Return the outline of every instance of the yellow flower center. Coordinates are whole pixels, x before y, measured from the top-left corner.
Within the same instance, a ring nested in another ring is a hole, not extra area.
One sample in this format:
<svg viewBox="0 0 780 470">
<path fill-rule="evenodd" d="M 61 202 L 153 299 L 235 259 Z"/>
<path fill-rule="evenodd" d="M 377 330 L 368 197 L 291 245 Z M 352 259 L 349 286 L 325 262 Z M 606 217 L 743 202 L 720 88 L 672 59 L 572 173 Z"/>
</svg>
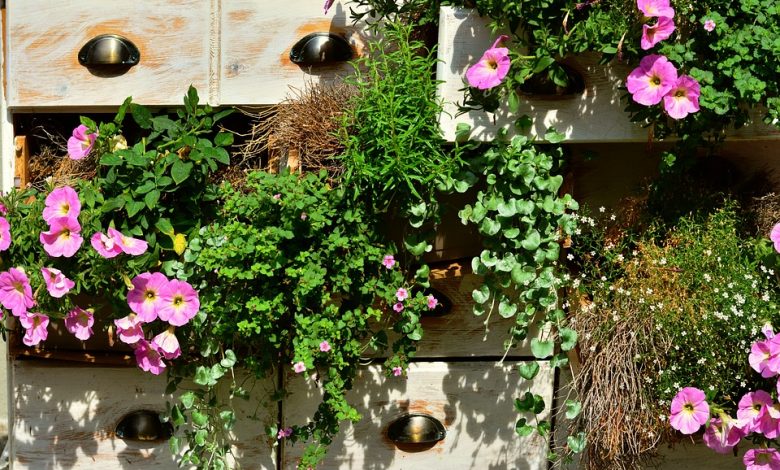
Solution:
<svg viewBox="0 0 780 470">
<path fill-rule="evenodd" d="M 145 296 L 147 300 L 154 300 L 156 297 L 156 292 L 152 290 L 146 290 L 145 292 Z"/>
<path fill-rule="evenodd" d="M 183 305 L 184 304 L 184 300 L 182 296 L 180 295 L 175 295 L 173 299 L 173 304 L 175 307 L 179 307 Z"/>
</svg>

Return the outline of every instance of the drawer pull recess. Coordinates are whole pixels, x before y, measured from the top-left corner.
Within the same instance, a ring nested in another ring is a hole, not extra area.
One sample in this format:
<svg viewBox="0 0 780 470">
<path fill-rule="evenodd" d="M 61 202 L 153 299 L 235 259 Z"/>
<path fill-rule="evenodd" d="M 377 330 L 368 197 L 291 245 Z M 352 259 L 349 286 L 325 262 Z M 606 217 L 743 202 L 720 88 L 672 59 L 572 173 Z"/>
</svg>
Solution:
<svg viewBox="0 0 780 470">
<path fill-rule="evenodd" d="M 295 43 L 291 49 L 289 55 L 291 62 L 301 65 L 315 66 L 347 61 L 353 58 L 353 52 L 351 47 L 345 38 L 336 34 L 323 32 L 318 32 L 307 35 Z"/>
<path fill-rule="evenodd" d="M 387 433 L 388 438 L 395 444 L 434 444 L 439 441 L 444 439 L 446 435 L 446 430 L 440 421 L 430 415 L 420 414 L 407 414 L 395 420 L 388 426 Z"/>
<path fill-rule="evenodd" d="M 167 440 L 174 433 L 170 423 L 164 423 L 160 421 L 159 412 L 147 410 L 133 411 L 122 418 L 116 428 L 115 432 L 116 436 L 124 440 L 151 441 Z"/>
<path fill-rule="evenodd" d="M 128 39 L 118 35 L 112 34 L 98 35 L 86 43 L 80 50 L 78 54 L 78 59 L 80 64 L 86 67 L 106 67 L 129 68 L 139 63 L 140 59 L 140 53 L 137 47 Z"/>
</svg>

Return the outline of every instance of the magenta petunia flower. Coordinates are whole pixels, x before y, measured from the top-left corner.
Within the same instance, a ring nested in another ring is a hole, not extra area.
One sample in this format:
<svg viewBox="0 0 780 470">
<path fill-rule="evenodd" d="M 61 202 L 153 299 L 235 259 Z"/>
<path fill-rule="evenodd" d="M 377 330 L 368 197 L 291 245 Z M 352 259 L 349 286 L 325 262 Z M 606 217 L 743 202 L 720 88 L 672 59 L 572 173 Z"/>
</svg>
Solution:
<svg viewBox="0 0 780 470">
<path fill-rule="evenodd" d="M 709 418 L 709 406 L 705 400 L 706 398 L 702 390 L 692 387 L 684 387 L 673 399 L 671 405 L 670 423 L 673 428 L 685 434 L 692 434 L 697 431 Z"/>
<path fill-rule="evenodd" d="M 689 76 L 685 75 L 679 77 L 675 85 L 663 98 L 665 111 L 674 119 L 684 119 L 688 114 L 697 112 L 701 108 L 699 107 L 700 85 L 696 80 Z"/>
<path fill-rule="evenodd" d="M 397 377 L 402 375 L 403 371 L 403 370 L 401 367 L 397 366 L 395 367 L 393 367 L 392 371 L 393 375 Z"/>
<path fill-rule="evenodd" d="M 404 310 L 404 306 L 401 302 L 397 302 L 397 303 L 393 305 L 393 310 L 398 313 L 402 312 Z"/>
<path fill-rule="evenodd" d="M 153 321 L 158 318 L 159 312 L 163 305 L 163 295 L 170 282 L 162 273 L 152 273 L 146 272 L 135 277 L 132 281 L 133 288 L 128 293 L 127 297 L 129 306 L 131 310 L 138 315 L 141 322 L 148 323 Z"/>
<path fill-rule="evenodd" d="M 0 251 L 5 251 L 10 247 L 11 241 L 10 225 L 4 217 L 0 217 Z"/>
<path fill-rule="evenodd" d="M 172 280 L 162 292 L 161 297 L 161 305 L 158 314 L 160 319 L 174 326 L 182 326 L 189 322 L 198 312 L 200 305 L 198 292 L 188 283 L 184 281 Z"/>
<path fill-rule="evenodd" d="M 80 215 L 81 206 L 78 195 L 74 189 L 68 186 L 64 186 L 53 190 L 45 199 L 45 207 L 42 214 L 45 221 L 49 222 L 56 217 L 71 217 L 76 218 Z"/>
<path fill-rule="evenodd" d="M 427 298 L 427 305 L 429 309 L 434 309 L 438 304 L 438 300 L 435 296 L 431 295 L 430 294 Z"/>
<path fill-rule="evenodd" d="M 0 204 L 0 215 L 6 215 L 8 211 L 5 205 L 1 203 Z"/>
<path fill-rule="evenodd" d="M 388 269 L 392 269 L 396 262 L 393 255 L 385 255 L 382 262 L 383 266 Z M 777 225 L 780 226 L 780 224 Z"/>
<path fill-rule="evenodd" d="M 762 390 L 756 390 L 758 391 L 746 393 L 738 403 L 737 417 L 743 424 L 742 429 L 748 434 L 758 429 L 760 424 L 761 418 L 767 413 L 768 409 L 772 404 L 771 396 L 766 392 Z"/>
<path fill-rule="evenodd" d="M 659 55 L 648 55 L 641 59 L 640 66 L 634 69 L 629 75 L 626 83 L 628 90 L 632 95 L 635 102 L 648 106 L 660 103 L 664 96 L 674 87 L 677 82 L 677 70 L 674 66 L 665 56 Z"/>
<path fill-rule="evenodd" d="M 28 346 L 34 346 L 47 339 L 48 333 L 47 329 L 49 322 L 49 317 L 40 313 L 33 313 L 29 312 L 19 316 L 19 320 L 21 324 L 26 330 L 25 334 L 23 338 L 23 343 Z"/>
<path fill-rule="evenodd" d="M 115 242 L 113 238 L 102 233 L 98 232 L 91 237 L 90 241 L 92 246 L 103 258 L 110 259 L 122 253 L 121 247 Z"/>
<path fill-rule="evenodd" d="M 80 125 L 73 130 L 72 135 L 68 140 L 67 144 L 68 154 L 71 159 L 75 160 L 79 160 L 89 155 L 92 149 L 97 136 L 95 133 L 88 133 L 88 128 L 84 125 Z"/>
<path fill-rule="evenodd" d="M 510 68 L 511 62 L 508 49 L 504 47 L 497 47 L 500 43 L 509 37 L 505 35 L 501 35 L 494 43 L 493 46 L 485 51 L 479 61 L 468 69 L 466 73 L 466 78 L 469 86 L 484 90 L 496 87 L 501 83 L 508 73 Z"/>
<path fill-rule="evenodd" d="M 328 11 L 334 2 L 334 0 L 325 0 L 323 14 L 327 14 L 328 12 Z"/>
<path fill-rule="evenodd" d="M 287 437 L 291 436 L 293 431 L 292 428 L 288 427 L 289 428 L 284 428 L 279 430 L 277 434 L 277 439 L 280 440 Z"/>
<path fill-rule="evenodd" d="M 145 253 L 148 247 L 148 243 L 144 240 L 126 236 L 114 228 L 109 228 L 108 233 L 113 239 L 116 245 L 118 245 L 123 252 L 127 254 L 136 256 Z"/>
<path fill-rule="evenodd" d="M 706 31 L 710 32 L 714 30 L 716 26 L 716 23 L 711 19 L 706 19 L 703 26 Z"/>
<path fill-rule="evenodd" d="M 775 224 L 771 230 L 770 235 L 770 240 L 773 242 L 775 250 L 780 253 L 780 223 L 776 224 Z"/>
<path fill-rule="evenodd" d="M 135 356 L 137 364 L 142 370 L 147 371 L 155 375 L 160 375 L 166 367 L 166 364 L 163 362 L 161 353 L 154 344 L 142 339 L 137 342 L 135 348 Z"/>
<path fill-rule="evenodd" d="M 402 301 L 408 298 L 408 291 L 404 288 L 399 288 L 395 294 L 398 300 L 398 301 Z"/>
<path fill-rule="evenodd" d="M 41 271 L 46 287 L 50 295 L 55 298 L 61 298 L 71 290 L 76 284 L 61 273 L 61 271 L 55 268 L 49 268 L 43 267 Z"/>
<path fill-rule="evenodd" d="M 31 287 L 28 279 L 26 275 L 22 270 L 15 268 L 10 268 L 9 271 L 0 273 L 0 303 L 5 308 L 11 311 L 13 315 L 19 317 L 27 313 L 28 309 L 34 306 Z"/>
<path fill-rule="evenodd" d="M 674 17 L 674 10 L 670 5 L 670 0 L 637 0 L 637 7 L 642 12 L 645 17 L 667 17 L 671 18 Z"/>
<path fill-rule="evenodd" d="M 122 342 L 129 344 L 133 344 L 143 339 L 145 335 L 142 328 L 142 322 L 136 314 L 131 313 L 125 317 L 119 319 L 115 319 L 114 323 L 117 328 L 117 335 Z"/>
<path fill-rule="evenodd" d="M 762 377 L 767 378 L 777 375 L 780 371 L 780 341 L 773 338 L 754 342 L 751 347 L 751 351 L 749 355 L 749 363 L 754 370 L 762 375 Z"/>
<path fill-rule="evenodd" d="M 180 343 L 174 333 L 175 329 L 174 327 L 170 327 L 153 338 L 152 343 L 165 359 L 171 360 L 175 359 L 181 355 Z"/>
<path fill-rule="evenodd" d="M 674 19 L 662 16 L 658 18 L 658 21 L 652 26 L 646 25 L 648 24 L 643 25 L 643 32 L 640 43 L 642 49 L 646 50 L 650 49 L 659 42 L 668 38 L 671 36 L 675 29 Z"/>
<path fill-rule="evenodd" d="M 293 365 L 293 369 L 295 373 L 301 373 L 305 371 L 306 369 L 304 362 L 300 361 L 298 361 Z"/>
<path fill-rule="evenodd" d="M 319 348 L 321 352 L 329 352 L 331 349 L 331 347 L 328 341 L 327 340 L 320 342 Z"/>
<path fill-rule="evenodd" d="M 746 434 L 740 429 L 738 421 L 730 417 L 724 415 L 723 420 L 719 418 L 713 418 L 704 433 L 703 440 L 706 445 L 716 452 L 724 454 L 729 453 L 741 440 Z"/>
<path fill-rule="evenodd" d="M 52 257 L 69 257 L 73 256 L 83 243 L 83 239 L 80 234 L 81 227 L 78 221 L 75 217 L 65 216 L 67 217 L 57 217 L 50 219 L 50 230 L 47 232 L 41 232 L 39 239 L 44 246 L 44 250 Z"/>
<path fill-rule="evenodd" d="M 743 463 L 746 467 L 746 470 L 780 470 L 780 454 L 775 448 L 760 448 L 756 449 L 748 449 L 743 457 Z"/>
<path fill-rule="evenodd" d="M 92 326 L 94 325 L 94 316 L 91 310 L 85 310 L 77 306 L 70 311 L 64 320 L 65 325 L 67 330 L 77 338 L 84 341 L 90 338 L 93 334 Z"/>
</svg>

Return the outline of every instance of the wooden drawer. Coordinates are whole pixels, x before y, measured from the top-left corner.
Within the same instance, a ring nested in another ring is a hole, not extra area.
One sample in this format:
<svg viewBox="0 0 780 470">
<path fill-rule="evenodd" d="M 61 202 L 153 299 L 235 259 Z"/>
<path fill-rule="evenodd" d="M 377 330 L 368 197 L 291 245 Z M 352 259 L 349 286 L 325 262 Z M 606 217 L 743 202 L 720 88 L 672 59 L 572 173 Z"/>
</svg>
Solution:
<svg viewBox="0 0 780 470">
<path fill-rule="evenodd" d="M 453 363 L 432 362 L 411 364 L 407 377 L 385 378 L 380 366 L 372 366 L 362 369 L 348 398 L 363 416 L 363 420 L 354 425 L 345 425 L 330 447 L 326 460 L 318 470 L 380 468 L 384 470 L 440 468 L 450 470 L 483 469 L 495 468 L 533 470 L 547 469 L 547 441 L 537 435 L 521 438 L 515 433 L 515 422 L 519 416 L 514 410 L 512 401 L 529 389 L 528 382 L 522 381 L 513 369 L 517 363 L 508 362 L 503 365 L 485 362 L 467 362 Z M 446 437 L 429 448 L 397 447 L 386 436 L 388 424 L 407 413 L 424 413 L 439 420 L 446 430 Z M 296 376 L 288 391 L 292 393 L 284 407 L 284 425 L 303 424 L 319 402 L 321 394 L 311 377 L 304 383 L 300 376 Z M 553 372 L 545 363 L 530 390 L 544 397 L 546 409 L 541 418 L 547 418 L 553 396 Z M 283 446 L 282 469 L 293 469 L 304 448 L 301 444 Z"/>
<path fill-rule="evenodd" d="M 156 377 L 134 368 L 77 367 L 58 365 L 49 361 L 30 361 L 13 361 L 10 375 L 13 405 L 11 445 L 11 457 L 14 469 L 84 469 L 105 470 L 133 468 L 174 470 L 179 467 L 169 451 L 168 442 L 133 441 L 120 439 L 115 434 L 116 426 L 127 413 L 139 410 L 165 411 L 165 404 L 173 397 L 165 394 L 166 380 L 164 376 Z M 277 410 L 260 407 L 253 401 L 237 400 L 234 451 L 244 469 L 271 469 L 275 467 L 275 457 L 264 431 L 265 427 L 276 422 Z M 248 418 L 257 411 L 258 420 Z M 263 384 L 254 390 L 259 394 Z"/>
<path fill-rule="evenodd" d="M 119 105 L 129 95 L 142 104 L 157 105 L 180 104 L 190 83 L 207 98 L 209 87 L 211 2 L 203 0 L 57 0 L 15 0 L 7 3 L 7 45 L 8 61 L 7 94 L 9 107 Z M 140 62 L 119 76 L 98 76 L 104 73 L 91 71 L 78 63 L 77 55 L 82 46 L 95 36 L 108 33 L 118 34 L 132 41 L 140 51 Z"/>
</svg>

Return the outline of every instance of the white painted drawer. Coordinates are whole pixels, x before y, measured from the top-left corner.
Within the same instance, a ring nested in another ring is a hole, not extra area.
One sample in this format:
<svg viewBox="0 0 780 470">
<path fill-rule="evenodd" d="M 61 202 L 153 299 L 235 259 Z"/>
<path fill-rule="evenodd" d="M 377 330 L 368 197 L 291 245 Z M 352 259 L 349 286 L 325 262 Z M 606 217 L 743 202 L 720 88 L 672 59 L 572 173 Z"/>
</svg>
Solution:
<svg viewBox="0 0 780 470">
<path fill-rule="evenodd" d="M 528 382 L 522 381 L 513 369 L 517 363 L 506 363 L 502 366 L 485 362 L 466 362 L 454 363 L 432 362 L 411 364 L 407 377 L 385 378 L 380 366 L 372 366 L 362 369 L 348 398 L 363 416 L 363 420 L 354 425 L 344 425 L 340 434 L 336 437 L 320 470 L 375 469 L 392 470 L 445 469 L 450 470 L 491 469 L 547 470 L 547 441 L 536 434 L 522 439 L 515 432 L 515 422 L 519 416 L 514 410 L 512 401 L 529 389 Z M 446 430 L 445 438 L 429 448 L 397 448 L 385 434 L 389 424 L 406 413 L 424 413 L 439 420 Z M 321 396 L 311 377 L 305 382 L 297 375 L 288 390 L 291 394 L 284 406 L 284 425 L 304 424 L 319 402 Z M 553 372 L 545 363 L 530 390 L 544 397 L 546 409 L 541 418 L 547 417 L 553 397 Z M 301 444 L 282 448 L 282 469 L 293 469 L 304 448 Z"/>
</svg>

